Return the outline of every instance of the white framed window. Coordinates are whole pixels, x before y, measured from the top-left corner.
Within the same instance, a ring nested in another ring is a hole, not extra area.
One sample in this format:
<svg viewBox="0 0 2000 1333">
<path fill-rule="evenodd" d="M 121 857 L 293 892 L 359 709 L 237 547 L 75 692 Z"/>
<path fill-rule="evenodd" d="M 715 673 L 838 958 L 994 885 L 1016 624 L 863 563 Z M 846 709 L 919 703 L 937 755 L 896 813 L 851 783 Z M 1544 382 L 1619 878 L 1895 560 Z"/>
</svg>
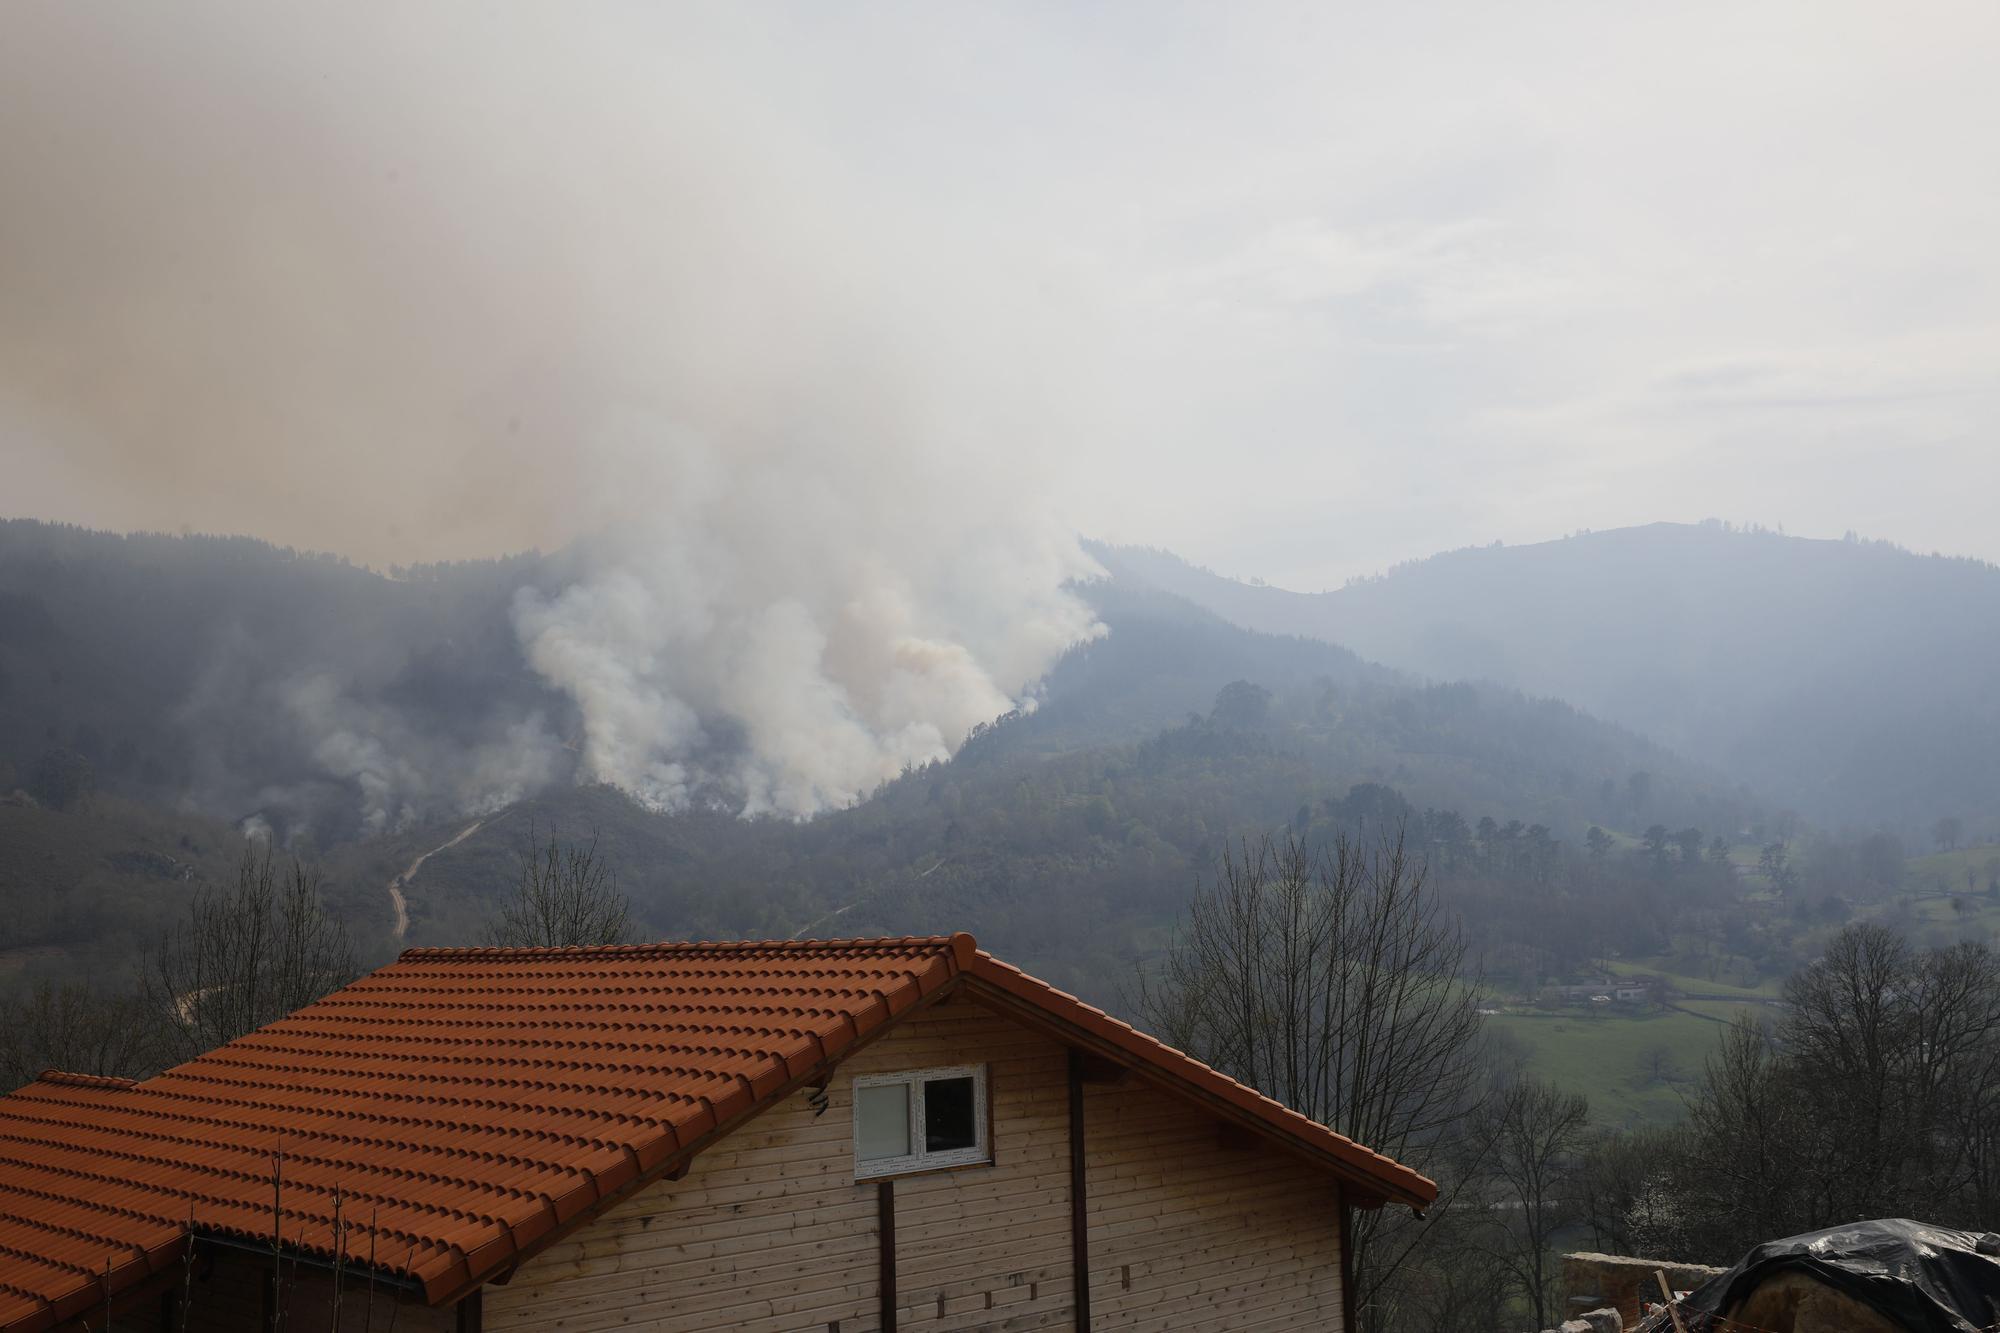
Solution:
<svg viewBox="0 0 2000 1333">
<path fill-rule="evenodd" d="M 856 1179 L 861 1179 L 991 1162 L 985 1066 L 956 1066 L 888 1074 L 858 1075 L 854 1080 L 853 1130 Z"/>
</svg>

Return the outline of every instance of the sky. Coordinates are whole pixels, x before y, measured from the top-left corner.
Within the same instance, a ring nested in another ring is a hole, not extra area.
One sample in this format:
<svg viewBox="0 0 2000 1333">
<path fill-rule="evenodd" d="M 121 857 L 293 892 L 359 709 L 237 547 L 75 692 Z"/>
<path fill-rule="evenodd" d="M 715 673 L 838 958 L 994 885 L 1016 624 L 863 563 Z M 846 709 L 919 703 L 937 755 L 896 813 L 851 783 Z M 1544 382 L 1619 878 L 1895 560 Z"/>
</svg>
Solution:
<svg viewBox="0 0 2000 1333">
<path fill-rule="evenodd" d="M 383 564 L 493 553 L 673 513 L 746 458 L 764 475 L 813 475 L 785 504 L 867 491 L 870 525 L 974 528 L 982 507 L 1106 540 L 1163 546 L 1222 572 L 1312 590 L 1442 549 L 1707 515 L 2000 560 L 2000 160 L 1990 141 L 2000 117 L 2000 8 L 1987 3 L 1362 4 L 455 5 L 18 3 L 0 57 L 0 513 L 123 528 L 244 532 Z"/>
</svg>

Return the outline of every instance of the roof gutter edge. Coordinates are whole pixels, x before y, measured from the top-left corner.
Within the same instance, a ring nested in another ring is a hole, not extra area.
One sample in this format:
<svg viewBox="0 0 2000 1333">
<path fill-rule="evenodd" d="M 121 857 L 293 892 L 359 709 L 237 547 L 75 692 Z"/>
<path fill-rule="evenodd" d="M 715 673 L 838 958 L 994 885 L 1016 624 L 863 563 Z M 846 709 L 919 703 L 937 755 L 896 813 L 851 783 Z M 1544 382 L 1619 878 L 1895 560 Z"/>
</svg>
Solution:
<svg viewBox="0 0 2000 1333">
<path fill-rule="evenodd" d="M 1169 1081 L 1230 1119 L 1274 1139 L 1279 1139 L 1324 1164 L 1335 1174 L 1411 1208 L 1420 1218 L 1435 1201 L 1438 1191 L 1435 1181 L 1388 1158 L 1380 1160 L 1396 1174 L 1385 1173 L 1372 1161 L 1358 1161 L 1302 1137 L 1198 1083 L 1161 1062 L 1151 1060 L 1115 1037 L 1098 1033 L 1046 1004 L 1029 988 L 1016 985 L 1017 978 L 1037 988 L 1061 995 L 1052 986 L 980 957 L 968 974 L 969 979 L 1018 1004 L 1028 1005 L 1059 1024 L 1108 1049 L 1100 1051 L 1123 1063 L 1146 1069 L 1160 1079 Z M 1356 1143 L 1355 1149 L 1377 1159 L 1382 1156 Z M 1411 1181 L 1419 1181 L 1430 1190 L 1411 1186 Z M 1065 997 L 1082 1009 L 1084 1002 Z M 1336 1132 L 1317 1125 L 1329 1135 Z"/>
</svg>

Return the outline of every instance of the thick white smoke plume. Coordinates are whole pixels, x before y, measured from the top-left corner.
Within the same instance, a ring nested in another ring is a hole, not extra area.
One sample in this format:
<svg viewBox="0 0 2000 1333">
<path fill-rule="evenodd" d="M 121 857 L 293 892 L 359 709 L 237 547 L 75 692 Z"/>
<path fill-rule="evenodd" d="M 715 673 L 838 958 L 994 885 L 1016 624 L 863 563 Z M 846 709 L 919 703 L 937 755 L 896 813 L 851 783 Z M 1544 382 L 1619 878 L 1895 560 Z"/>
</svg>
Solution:
<svg viewBox="0 0 2000 1333">
<path fill-rule="evenodd" d="M 395 827 L 443 804 L 477 808 L 573 766 L 666 808 L 699 800 L 797 816 L 852 800 L 906 765 L 946 755 L 971 726 L 1023 703 L 1055 656 L 1094 631 L 1088 612 L 1063 587 L 1090 564 L 1045 498 L 1047 468 L 1083 434 L 1084 330 L 1059 277 L 1019 260 L 997 228 L 911 176 L 841 159 L 814 119 L 812 86 L 838 80 L 785 39 L 786 23 L 733 7 L 607 9 L 438 3 L 396 13 L 197 0 L 184 6 L 29 4 L 0 48 L 0 159 L 11 203 L 0 223 L 0 439 L 39 493 L 89 497 L 72 516 L 103 525 L 240 531 L 387 563 L 583 544 L 583 573 L 569 587 L 522 590 L 511 611 L 525 661 L 578 706 L 584 734 L 564 737 L 537 718 L 495 718 L 478 752 L 446 753 L 428 730 L 365 694 L 362 675 L 305 674 L 275 691 L 322 774 L 363 792 L 367 827 Z"/>
<path fill-rule="evenodd" d="M 560 771 L 557 741 L 539 714 L 496 721 L 492 735 L 478 741 L 444 743 L 414 725 L 403 709 L 353 697 L 347 684 L 324 672 L 285 679 L 276 690 L 286 719 L 298 729 L 311 759 L 326 776 L 344 785 L 359 798 L 359 828 L 372 835 L 401 830 L 441 811 L 484 814 L 531 795 L 549 785 Z M 286 813 L 293 837 L 310 831 L 309 818 L 316 803 L 311 794 L 276 787 L 258 792 L 258 804 Z"/>
<path fill-rule="evenodd" d="M 910 515 L 892 477 L 839 477 L 801 457 L 778 457 L 717 472 L 720 493 L 671 497 L 655 528 L 617 540 L 601 571 L 550 598 L 524 589 L 514 614 L 531 665 L 574 697 L 583 714 L 585 775 L 619 785 L 650 803 L 672 809 L 695 799 L 719 799 L 752 812 L 800 816 L 850 802 L 907 766 L 946 757 L 971 727 L 1016 706 L 1058 653 L 1092 632 L 1091 617 L 1060 585 L 1087 565 L 1070 540 L 1014 521 L 982 522 L 971 512 Z"/>
</svg>

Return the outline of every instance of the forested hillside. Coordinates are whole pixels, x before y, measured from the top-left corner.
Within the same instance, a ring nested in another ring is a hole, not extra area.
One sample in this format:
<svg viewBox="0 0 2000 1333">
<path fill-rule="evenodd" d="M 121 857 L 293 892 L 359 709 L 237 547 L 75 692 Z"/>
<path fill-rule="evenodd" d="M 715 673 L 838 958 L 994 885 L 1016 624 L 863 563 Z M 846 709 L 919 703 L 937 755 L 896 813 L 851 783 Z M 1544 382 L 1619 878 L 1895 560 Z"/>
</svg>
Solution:
<svg viewBox="0 0 2000 1333">
<path fill-rule="evenodd" d="M 1105 632 L 1063 656 L 1024 708 L 976 730 L 951 759 L 912 768 L 853 805 L 807 820 L 748 818 L 715 801 L 656 811 L 611 787 L 579 783 L 564 742 L 576 721 L 523 667 L 507 614 L 515 588 L 559 583 L 562 555 L 380 575 L 340 562 L 228 539 L 116 537 L 10 524 L 14 557 L 0 565 L 8 596 L 0 815 L 0 1000 L 30 996 L 37 981 L 82 981 L 120 995 L 200 890 L 229 886 L 249 834 L 321 868 L 323 897 L 368 965 L 407 945 L 481 943 L 515 888 L 531 840 L 591 846 L 631 903 L 630 934 L 645 938 L 843 936 L 971 930 L 999 953 L 1103 1005 L 1126 1004 L 1138 969 L 1159 963 L 1197 888 L 1262 839 L 1295 839 L 1312 853 L 1403 836 L 1450 916 L 1474 940 L 1496 1055 L 1587 1089 L 1603 1125 L 1669 1122 L 1729 1015 L 1762 1000 L 1850 921 L 1879 921 L 1924 944 L 1986 938 L 2000 919 L 2000 863 L 1963 828 L 1959 850 L 1912 862 L 1895 834 L 1818 829 L 1722 773 L 1562 702 L 1491 683 L 1431 683 L 1312 637 L 1255 633 L 1124 571 L 1084 589 Z M 1610 971 L 1667 977 L 1685 1001 L 1609 1015 L 1546 1002 L 1553 982 Z M 513 773 L 513 790 L 466 775 Z"/>
<path fill-rule="evenodd" d="M 1099 549 L 1098 557 L 1120 575 L 1181 594 L 1244 627 L 1334 641 L 1367 657 L 1443 680 L 1481 679 L 1561 699 L 1711 764 L 1817 821 L 1867 830 L 1886 824 L 1913 840 L 1943 818 L 1958 818 L 1974 836 L 2000 836 L 2000 570 L 1974 560 L 1921 556 L 1880 542 L 1810 540 L 1716 524 L 1657 524 L 1526 546 L 1470 548 L 1442 554 L 1330 592 L 1302 594 L 1223 579 L 1161 552 Z"/>
<path fill-rule="evenodd" d="M 282 843 L 329 866 L 328 894 L 366 946 L 383 955 L 397 944 L 388 885 L 420 857 L 480 823 L 466 839 L 428 858 L 406 886 L 408 944 L 474 941 L 505 891 L 531 819 L 579 838 L 595 831 L 648 933 L 663 936 L 976 929 L 1016 957 L 1097 992 L 1156 940 L 1232 840 L 1278 830 L 1386 829 L 1406 814 L 1442 855 L 1457 855 L 1482 817 L 1492 818 L 1502 861 L 1547 880 L 1593 824 L 1637 833 L 1653 823 L 1729 834 L 1772 813 L 1728 779 L 1561 703 L 1490 686 L 1425 684 L 1318 641 L 1249 633 L 1176 597 L 1111 581 L 1087 590 L 1108 632 L 1060 660 L 1031 708 L 978 731 L 951 761 L 910 772 L 857 806 L 810 821 L 742 820 L 725 808 L 647 812 L 611 789 L 577 786 L 569 772 L 520 764 L 514 800 L 456 782 L 461 755 L 504 772 L 506 737 L 529 727 L 560 737 L 564 710 L 522 670 L 505 614 L 513 587 L 560 572 L 544 557 L 432 570 L 400 579 L 248 542 L 200 538 L 121 538 L 13 523 L 0 577 L 11 599 L 4 659 L 5 760 L 28 795 L 7 814 L 33 833 L 0 849 L 0 892 L 13 907 L 51 891 L 26 848 L 61 836 L 91 868 L 53 886 L 63 911 L 14 914 L 17 960 L 98 958 L 97 934 L 137 940 L 184 901 L 182 889 L 128 871 L 156 848 L 135 822 L 149 809 L 203 848 L 268 823 Z M 1519 942 L 1551 965 L 1623 943 L 1593 907 Z M 1504 903 L 1512 869 L 1482 894 Z M 393 806 L 379 799 L 384 778 L 405 797 Z"/>
<path fill-rule="evenodd" d="M 575 790 L 516 807 L 428 861 L 410 888 L 412 943 L 466 939 L 505 889 L 532 819 L 577 833 L 594 830 L 653 933 L 715 935 L 902 933 L 965 929 L 1065 982 L 1105 999 L 1117 976 L 1162 941 L 1197 878 L 1209 876 L 1231 842 L 1287 829 L 1320 839 L 1344 832 L 1380 837 L 1407 820 L 1413 841 L 1462 874 L 1465 907 L 1500 933 L 1523 972 L 1572 966 L 1605 949 L 1645 952 L 1662 941 L 1661 919 L 1613 921 L 1630 904 L 1568 887 L 1565 860 L 1593 822 L 1735 830 L 1757 807 L 1647 744 L 1559 706 L 1492 689 L 1414 686 L 1316 644 L 1250 635 L 1183 609 L 1170 619 L 1106 601 L 1107 637 L 1065 660 L 1049 683 L 1049 703 L 981 732 L 950 762 L 910 772 L 855 808 L 810 821 L 741 820 L 717 813 L 647 814 L 606 788 Z M 428 831 L 340 854 L 342 882 L 383 883 L 441 836 Z M 1103 717 L 1093 700 L 1115 691 L 1136 740 L 1079 738 L 1076 717 Z M 1528 918 L 1515 894 L 1541 893 L 1560 882 L 1574 912 Z M 1478 842 L 1475 827 L 1491 816 L 1497 831 Z"/>
<path fill-rule="evenodd" d="M 243 538 L 110 534 L 14 519 L 0 522 L 0 787 L 87 780 L 95 789 L 237 819 L 261 815 L 285 833 L 338 841 L 518 795 L 561 774 L 547 762 L 562 751 L 538 740 L 563 727 L 562 702 L 524 666 L 507 611 L 518 590 L 560 577 L 560 562 L 537 556 L 418 569 L 391 579 L 331 556 L 302 553 Z"/>
</svg>

